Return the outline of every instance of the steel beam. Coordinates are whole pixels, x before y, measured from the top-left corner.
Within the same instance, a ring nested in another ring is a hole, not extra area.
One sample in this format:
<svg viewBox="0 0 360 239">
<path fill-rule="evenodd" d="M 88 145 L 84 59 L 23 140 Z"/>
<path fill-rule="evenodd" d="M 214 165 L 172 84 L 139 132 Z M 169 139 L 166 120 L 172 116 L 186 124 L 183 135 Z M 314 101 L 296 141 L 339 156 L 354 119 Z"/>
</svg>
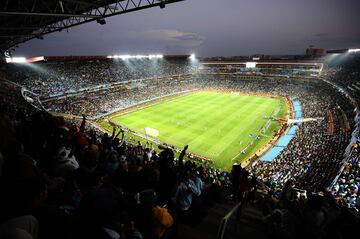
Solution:
<svg viewBox="0 0 360 239">
<path fill-rule="evenodd" d="M 28 12 L 0 12 L 0 16 L 34 16 L 41 17 L 45 16 L 52 17 L 66 18 L 73 17 L 92 18 L 98 18 L 101 16 L 93 15 L 83 14 L 79 14 L 53 13 L 46 13 Z"/>
<path fill-rule="evenodd" d="M 28 30 L 32 31 L 23 36 L 19 31 L 19 37 L 14 38 L 5 42 L 0 42 L 0 50 L 4 51 L 16 45 L 41 36 L 73 27 L 79 25 L 113 16 L 146 9 L 178 2 L 184 1 L 186 0 L 121 0 L 119 1 L 111 1 L 107 5 L 103 5 L 98 7 L 94 6 L 94 8 L 88 11 L 84 11 L 83 14 L 77 14 L 57 13 L 56 9 L 44 13 L 36 12 L 31 12 L 1 11 L 0 16 L 21 16 L 26 17 L 26 25 L 20 26 L 16 29 L 16 26 L 3 26 L 3 31 L 8 27 L 15 31 Z M 77 0 L 63 0 L 62 3 L 70 2 L 85 6 L 85 2 Z M 59 18 L 59 21 L 55 21 L 46 23 L 46 17 Z M 78 6 L 71 10 L 74 12 L 81 12 L 82 7 Z M 40 23 L 32 24 L 31 21 L 32 18 L 36 19 L 40 19 Z M 6 35 L 5 31 L 3 35 L 5 39 L 11 35 L 16 35 L 12 33 Z M 97 2 L 99 5 L 101 2 Z"/>
</svg>

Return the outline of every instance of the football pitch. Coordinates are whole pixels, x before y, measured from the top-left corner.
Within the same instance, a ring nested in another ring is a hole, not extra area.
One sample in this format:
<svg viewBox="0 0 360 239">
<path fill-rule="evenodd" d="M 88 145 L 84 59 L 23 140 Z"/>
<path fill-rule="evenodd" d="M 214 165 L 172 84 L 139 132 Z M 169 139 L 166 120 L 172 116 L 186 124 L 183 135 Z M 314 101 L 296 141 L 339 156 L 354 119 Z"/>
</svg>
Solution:
<svg viewBox="0 0 360 239">
<path fill-rule="evenodd" d="M 189 145 L 188 151 L 193 153 L 210 159 L 214 161 L 214 166 L 222 169 L 229 170 L 234 162 L 240 162 L 253 154 L 273 138 L 275 132 L 280 124 L 267 118 L 273 115 L 276 117 L 284 117 L 287 109 L 285 101 L 281 98 L 275 98 L 259 96 L 254 96 L 208 91 L 202 91 L 186 95 L 178 96 L 166 102 L 160 103 L 137 111 L 114 117 L 110 120 L 115 123 L 124 126 L 141 134 L 145 134 L 145 128 L 151 128 L 156 130 L 160 133 L 156 138 L 161 141 L 181 148 L 185 145 Z M 268 123 L 267 129 L 262 133 L 262 128 Z"/>
</svg>

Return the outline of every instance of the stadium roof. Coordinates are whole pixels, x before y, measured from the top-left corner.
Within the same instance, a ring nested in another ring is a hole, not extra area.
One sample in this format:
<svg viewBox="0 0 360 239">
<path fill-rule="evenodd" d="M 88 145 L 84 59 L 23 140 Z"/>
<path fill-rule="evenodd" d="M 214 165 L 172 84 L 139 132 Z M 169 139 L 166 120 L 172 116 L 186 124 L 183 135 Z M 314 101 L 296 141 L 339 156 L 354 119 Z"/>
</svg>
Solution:
<svg viewBox="0 0 360 239">
<path fill-rule="evenodd" d="M 43 35 L 61 30 L 92 21 L 96 21 L 100 24 L 106 24 L 105 18 L 112 16 L 153 7 L 157 7 L 164 8 L 166 4 L 183 1 L 185 0 L 122 0 L 118 1 L 110 0 L 2 0 L 0 4 L 0 54 L 19 44 L 34 38 L 43 39 Z"/>
</svg>

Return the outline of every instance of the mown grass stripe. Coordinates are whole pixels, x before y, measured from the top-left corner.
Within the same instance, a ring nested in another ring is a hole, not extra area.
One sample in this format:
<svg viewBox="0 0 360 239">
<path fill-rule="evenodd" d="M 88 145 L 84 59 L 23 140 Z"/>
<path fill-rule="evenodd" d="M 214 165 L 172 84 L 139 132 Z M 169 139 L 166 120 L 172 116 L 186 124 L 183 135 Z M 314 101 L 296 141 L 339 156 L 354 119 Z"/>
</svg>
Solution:
<svg viewBox="0 0 360 239">
<path fill-rule="evenodd" d="M 232 164 L 231 159 L 252 140 L 248 135 L 257 133 L 267 120 L 262 118 L 265 115 L 269 116 L 278 107 L 282 107 L 279 113 L 280 117 L 284 115 L 286 111 L 286 106 L 282 99 L 274 98 L 232 94 L 215 92 L 208 92 L 204 91 L 191 94 L 184 97 L 175 98 L 170 101 L 117 117 L 111 119 L 114 121 L 136 131 L 143 133 L 145 127 L 155 128 L 160 131 L 159 139 L 165 142 L 181 147 L 188 143 L 190 151 L 213 159 L 216 167 L 225 169 L 229 169 Z M 236 159 L 241 160 L 248 156 L 268 140 L 260 138 L 249 150 L 246 154 L 242 154 Z M 243 140 L 242 146 L 238 143 Z M 272 124 L 270 128 L 277 127 Z"/>
</svg>

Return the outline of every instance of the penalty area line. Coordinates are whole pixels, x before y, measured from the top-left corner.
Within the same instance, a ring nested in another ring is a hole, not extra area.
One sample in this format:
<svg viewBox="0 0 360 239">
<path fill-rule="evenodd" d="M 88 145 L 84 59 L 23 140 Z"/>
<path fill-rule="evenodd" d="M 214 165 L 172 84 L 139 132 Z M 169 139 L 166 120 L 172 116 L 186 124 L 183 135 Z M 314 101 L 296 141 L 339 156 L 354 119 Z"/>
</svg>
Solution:
<svg viewBox="0 0 360 239">
<path fill-rule="evenodd" d="M 241 153 L 242 152 L 239 153 L 232 158 L 231 161 L 234 161 Z"/>
</svg>

